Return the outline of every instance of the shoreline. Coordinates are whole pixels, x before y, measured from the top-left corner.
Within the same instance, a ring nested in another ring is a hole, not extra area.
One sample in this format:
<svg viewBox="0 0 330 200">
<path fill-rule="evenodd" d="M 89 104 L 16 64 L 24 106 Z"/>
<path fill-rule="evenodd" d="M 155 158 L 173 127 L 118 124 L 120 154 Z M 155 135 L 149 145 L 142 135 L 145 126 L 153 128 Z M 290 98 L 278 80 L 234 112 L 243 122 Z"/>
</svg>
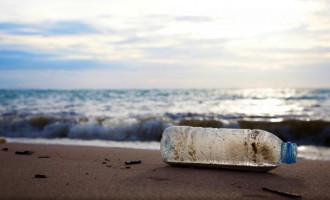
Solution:
<svg viewBox="0 0 330 200">
<path fill-rule="evenodd" d="M 11 143 L 0 144 L 0 186 L 2 199 L 139 199 L 199 199 L 203 198 L 214 199 L 287 199 L 288 197 L 263 189 L 264 188 L 288 193 L 301 195 L 303 199 L 325 199 L 330 198 L 328 192 L 330 176 L 328 172 L 330 161 L 306 160 L 298 160 L 297 164 L 291 165 L 282 165 L 266 173 L 247 172 L 219 169 L 180 168 L 167 165 L 161 160 L 160 151 L 150 150 L 80 146 L 54 145 Z M 32 155 L 19 155 L 14 153 L 18 151 L 32 151 Z M 139 159 L 141 164 L 126 165 L 124 161 L 134 161 Z M 36 175 L 45 175 L 47 178 L 35 178 Z"/>
<path fill-rule="evenodd" d="M 100 139 L 86 140 L 81 139 L 59 138 L 54 138 L 50 139 L 46 138 L 17 138 L 1 137 L 4 139 L 9 143 L 25 144 L 29 144 L 52 145 L 74 146 L 89 147 L 94 147 L 121 148 L 134 149 L 151 150 L 155 150 L 159 151 L 160 149 L 160 142 L 152 141 L 120 141 L 104 140 Z"/>
<path fill-rule="evenodd" d="M 95 147 L 118 148 L 136 149 L 147 150 L 153 150 L 160 151 L 160 142 L 154 141 L 122 141 L 100 140 L 97 139 L 91 140 L 72 139 L 66 138 L 56 138 L 52 139 L 38 138 L 18 138 L 0 137 L 8 143 L 30 144 L 51 145 L 77 146 L 84 147 Z M 330 161 L 330 149 L 329 147 L 309 145 L 302 145 L 298 147 L 298 158 L 302 159 L 315 160 L 326 160 Z"/>
</svg>

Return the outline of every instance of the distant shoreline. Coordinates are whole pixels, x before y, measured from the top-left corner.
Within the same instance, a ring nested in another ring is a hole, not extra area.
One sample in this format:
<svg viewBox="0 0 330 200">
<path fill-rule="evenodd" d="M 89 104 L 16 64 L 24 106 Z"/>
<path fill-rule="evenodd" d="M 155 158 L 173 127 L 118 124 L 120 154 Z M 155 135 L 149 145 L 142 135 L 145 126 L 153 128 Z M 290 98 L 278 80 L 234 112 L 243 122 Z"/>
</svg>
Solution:
<svg viewBox="0 0 330 200">
<path fill-rule="evenodd" d="M 330 87 L 213 87 L 215 88 L 207 87 L 202 87 L 200 88 L 196 87 L 176 88 L 124 88 L 11 88 L 7 87 L 9 88 L 0 88 L 0 90 L 38 90 L 43 91 L 41 90 L 48 91 L 70 91 L 74 90 L 78 91 L 85 90 L 94 90 L 98 91 L 103 90 L 109 91 L 124 90 L 135 90 L 139 91 L 144 90 L 270 90 L 268 89 L 275 90 L 291 89 L 298 90 L 330 90 Z"/>
</svg>

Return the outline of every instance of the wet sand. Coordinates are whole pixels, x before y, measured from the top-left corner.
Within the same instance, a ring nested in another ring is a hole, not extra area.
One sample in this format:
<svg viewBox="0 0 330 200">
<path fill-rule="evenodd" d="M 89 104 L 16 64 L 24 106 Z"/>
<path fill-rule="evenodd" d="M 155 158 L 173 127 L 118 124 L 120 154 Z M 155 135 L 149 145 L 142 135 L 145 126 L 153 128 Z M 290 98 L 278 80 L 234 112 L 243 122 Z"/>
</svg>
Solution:
<svg viewBox="0 0 330 200">
<path fill-rule="evenodd" d="M 266 173 L 246 172 L 215 169 L 181 168 L 168 166 L 161 160 L 159 151 L 113 148 L 89 147 L 50 145 L 18 144 L 0 144 L 0 199 L 291 199 L 299 199 L 299 197 L 292 197 L 279 194 L 268 191 L 263 188 L 299 195 L 304 199 L 330 199 L 329 189 L 330 185 L 330 161 L 299 160 L 297 164 L 291 165 L 283 165 Z M 125 161 L 133 160 L 141 160 L 141 164 L 125 165 Z M 16 154 L 17 150 L 23 154 Z"/>
</svg>

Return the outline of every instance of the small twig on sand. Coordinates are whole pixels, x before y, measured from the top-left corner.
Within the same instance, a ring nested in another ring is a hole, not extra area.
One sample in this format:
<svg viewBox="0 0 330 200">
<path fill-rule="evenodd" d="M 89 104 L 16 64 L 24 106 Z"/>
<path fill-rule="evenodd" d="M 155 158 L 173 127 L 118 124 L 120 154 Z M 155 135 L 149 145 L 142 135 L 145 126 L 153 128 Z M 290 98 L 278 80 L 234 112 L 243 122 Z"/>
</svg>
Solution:
<svg viewBox="0 0 330 200">
<path fill-rule="evenodd" d="M 284 192 L 272 189 L 264 187 L 261 188 L 265 191 L 267 191 L 281 195 L 289 197 L 298 198 L 302 198 L 302 196 L 298 194 L 286 192 Z"/>
<path fill-rule="evenodd" d="M 38 158 L 50 158 L 50 156 L 38 156 Z"/>
</svg>

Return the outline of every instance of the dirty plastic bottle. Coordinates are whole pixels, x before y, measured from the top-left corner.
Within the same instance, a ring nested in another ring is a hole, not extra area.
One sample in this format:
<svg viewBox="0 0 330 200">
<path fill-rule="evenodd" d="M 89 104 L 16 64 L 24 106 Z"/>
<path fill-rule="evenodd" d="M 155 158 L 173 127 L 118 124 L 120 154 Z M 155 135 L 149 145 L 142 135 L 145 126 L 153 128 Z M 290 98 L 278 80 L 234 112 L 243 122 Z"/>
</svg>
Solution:
<svg viewBox="0 0 330 200">
<path fill-rule="evenodd" d="M 241 129 L 209 128 L 182 126 L 174 126 L 166 129 L 163 133 L 161 141 L 161 156 L 165 163 L 172 165 L 182 165 L 208 167 L 215 167 L 242 170 L 257 171 L 268 171 L 276 167 L 282 163 L 291 164 L 296 162 L 297 148 L 296 143 L 284 142 L 276 136 L 266 131 L 260 130 Z"/>
</svg>

